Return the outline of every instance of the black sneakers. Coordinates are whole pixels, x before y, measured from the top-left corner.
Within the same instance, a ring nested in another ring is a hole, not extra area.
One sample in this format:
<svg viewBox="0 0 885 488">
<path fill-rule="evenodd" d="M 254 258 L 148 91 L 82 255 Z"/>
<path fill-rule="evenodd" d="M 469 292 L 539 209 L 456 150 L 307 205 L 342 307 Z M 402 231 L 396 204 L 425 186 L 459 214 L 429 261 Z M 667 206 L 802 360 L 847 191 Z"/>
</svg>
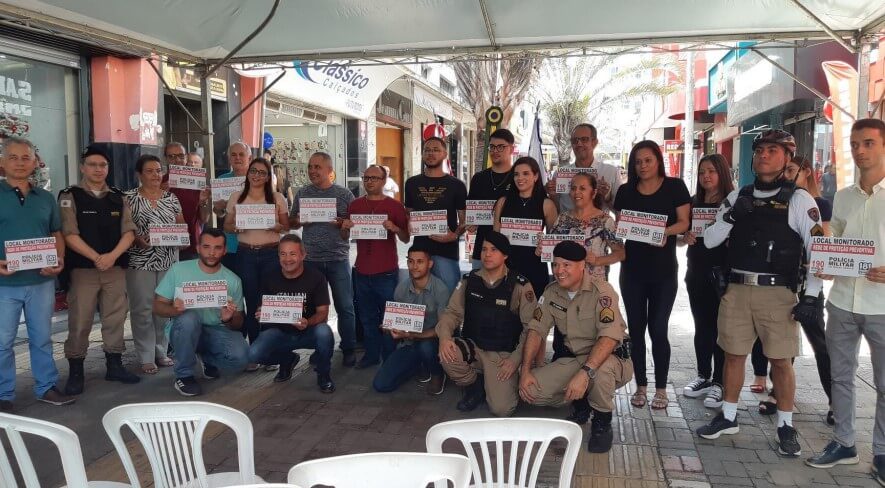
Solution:
<svg viewBox="0 0 885 488">
<path fill-rule="evenodd" d="M 873 462 L 871 467 L 871 471 L 874 478 L 880 485 L 885 486 L 885 455 L 874 455 Z"/>
<path fill-rule="evenodd" d="M 333 393 L 336 389 L 335 385 L 331 378 L 329 374 L 317 374 L 317 383 L 319 388 L 322 393 Z"/>
<path fill-rule="evenodd" d="M 830 468 L 840 464 L 844 464 L 851 465 L 859 463 L 856 447 L 845 447 L 835 441 L 831 441 L 820 454 L 806 460 L 805 463 L 809 466 L 816 468 Z"/>
<path fill-rule="evenodd" d="M 178 378 L 175 380 L 174 387 L 181 395 L 190 397 L 193 396 L 197 396 L 202 394 L 202 388 L 192 375 L 188 377 Z"/>
<path fill-rule="evenodd" d="M 731 421 L 727 420 L 721 412 L 716 415 L 708 425 L 698 428 L 696 432 L 701 437 L 707 439 L 716 439 L 723 435 L 731 435 L 739 433 L 739 426 L 736 420 Z"/>
<path fill-rule="evenodd" d="M 778 441 L 779 446 L 778 451 L 781 455 L 789 457 L 798 457 L 801 453 L 801 447 L 798 441 L 798 434 L 794 427 L 785 424 L 777 429 Z"/>
<path fill-rule="evenodd" d="M 220 378 L 221 374 L 218 368 L 207 363 L 203 363 L 204 377 L 207 379 L 215 379 Z"/>
<path fill-rule="evenodd" d="M 697 398 L 702 396 L 708 392 L 713 385 L 708 379 L 698 376 L 697 378 L 685 386 L 683 390 L 683 395 L 689 398 Z"/>
<path fill-rule="evenodd" d="M 485 396 L 486 398 L 483 376 L 478 374 L 475 382 L 464 388 L 464 393 L 461 399 L 458 403 L 456 407 L 460 412 L 468 412 L 474 410 L 485 401 Z"/>
<path fill-rule="evenodd" d="M 278 371 L 273 380 L 275 382 L 284 382 L 291 379 L 295 366 L 300 362 L 300 356 L 298 353 L 290 352 L 287 359 L 279 365 Z"/>
</svg>

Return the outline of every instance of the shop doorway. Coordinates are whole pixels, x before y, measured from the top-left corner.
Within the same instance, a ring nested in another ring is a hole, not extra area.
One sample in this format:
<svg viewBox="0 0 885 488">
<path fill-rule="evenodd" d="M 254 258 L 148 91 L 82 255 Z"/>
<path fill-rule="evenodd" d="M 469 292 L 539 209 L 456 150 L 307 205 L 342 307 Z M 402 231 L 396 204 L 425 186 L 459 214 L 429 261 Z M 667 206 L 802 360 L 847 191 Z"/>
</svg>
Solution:
<svg viewBox="0 0 885 488">
<path fill-rule="evenodd" d="M 378 127 L 376 134 L 376 160 L 377 164 L 385 166 L 389 169 L 391 178 L 396 182 L 400 189 L 395 198 L 402 201 L 403 183 L 403 135 L 401 129 Z"/>
</svg>

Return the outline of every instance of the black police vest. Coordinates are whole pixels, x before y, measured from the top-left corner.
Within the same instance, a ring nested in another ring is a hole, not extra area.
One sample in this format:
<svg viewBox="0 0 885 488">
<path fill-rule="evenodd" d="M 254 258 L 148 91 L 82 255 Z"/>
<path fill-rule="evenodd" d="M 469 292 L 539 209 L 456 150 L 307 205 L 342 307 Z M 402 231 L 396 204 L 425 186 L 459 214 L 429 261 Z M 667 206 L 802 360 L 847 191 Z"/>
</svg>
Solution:
<svg viewBox="0 0 885 488">
<path fill-rule="evenodd" d="M 524 284 L 528 281 L 513 271 L 509 272 L 503 283 L 490 290 L 477 272 L 473 271 L 466 276 L 465 305 L 464 324 L 462 330 L 462 336 L 473 341 L 481 349 L 487 351 L 512 352 L 517 346 L 523 328 L 519 316 L 510 310 L 514 288 L 517 282 Z"/>
<path fill-rule="evenodd" d="M 792 182 L 784 182 L 776 195 L 764 198 L 753 197 L 753 212 L 733 225 L 728 242 L 728 262 L 731 269 L 738 269 L 753 272 L 779 275 L 786 278 L 794 287 L 798 281 L 799 271 L 802 264 L 804 245 L 802 237 L 789 226 L 789 203 L 793 194 L 797 189 Z M 740 190 L 739 196 L 753 196 L 754 185 L 747 185 Z"/>
<path fill-rule="evenodd" d="M 76 216 L 80 237 L 94 250 L 101 255 L 113 250 L 120 241 L 123 209 L 123 195 L 121 191 L 115 188 L 111 188 L 104 198 L 96 198 L 80 187 L 73 186 L 61 192 L 71 194 L 76 206 Z M 65 264 L 67 268 L 95 268 L 93 261 L 67 247 Z M 128 266 L 128 254 L 124 253 L 115 262 L 116 266 L 124 267 Z"/>
</svg>

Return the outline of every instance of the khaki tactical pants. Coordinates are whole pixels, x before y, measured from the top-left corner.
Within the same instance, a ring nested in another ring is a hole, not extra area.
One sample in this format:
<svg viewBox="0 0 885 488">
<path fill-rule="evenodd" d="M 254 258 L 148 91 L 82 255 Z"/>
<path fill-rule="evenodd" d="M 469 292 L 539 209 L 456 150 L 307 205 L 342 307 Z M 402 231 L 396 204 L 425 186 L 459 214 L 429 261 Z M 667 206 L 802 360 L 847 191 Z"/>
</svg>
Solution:
<svg viewBox="0 0 885 488">
<path fill-rule="evenodd" d="M 545 406 L 562 406 L 565 402 L 564 391 L 569 382 L 577 372 L 581 371 L 581 366 L 586 362 L 586 356 L 575 358 L 559 358 L 554 362 L 532 370 L 541 389 L 534 392 L 535 401 L 532 405 Z M 588 396 L 591 407 L 600 412 L 612 412 L 614 408 L 614 395 L 616 390 L 630 381 L 633 376 L 633 365 L 631 360 L 623 360 L 611 354 L 597 371 L 596 380 L 591 380 L 588 389 Z"/>
<path fill-rule="evenodd" d="M 108 353 L 122 353 L 124 349 L 124 324 L 128 310 L 125 272 L 121 267 L 115 266 L 103 272 L 93 268 L 80 268 L 71 270 L 71 283 L 67 298 L 69 306 L 69 332 L 64 348 L 66 358 L 85 358 L 89 344 L 88 338 L 92 328 L 96 306 L 100 304 L 101 331 L 104 351 Z"/>
<path fill-rule="evenodd" d="M 455 362 L 449 363 L 443 362 L 442 367 L 455 384 L 459 386 L 467 386 L 473 384 L 477 379 L 478 373 L 483 375 L 487 403 L 490 411 L 493 415 L 503 417 L 512 415 L 519 401 L 518 390 L 518 372 L 514 372 L 510 379 L 503 381 L 498 380 L 499 365 L 504 359 L 508 359 L 512 354 L 505 352 L 494 352 L 484 351 L 470 344 L 470 350 L 463 339 L 455 338 L 455 342 L 459 345 L 459 355 Z M 464 350 L 469 350 L 475 352 L 475 358 L 464 358 Z M 469 363 L 468 359 L 473 359 Z"/>
</svg>

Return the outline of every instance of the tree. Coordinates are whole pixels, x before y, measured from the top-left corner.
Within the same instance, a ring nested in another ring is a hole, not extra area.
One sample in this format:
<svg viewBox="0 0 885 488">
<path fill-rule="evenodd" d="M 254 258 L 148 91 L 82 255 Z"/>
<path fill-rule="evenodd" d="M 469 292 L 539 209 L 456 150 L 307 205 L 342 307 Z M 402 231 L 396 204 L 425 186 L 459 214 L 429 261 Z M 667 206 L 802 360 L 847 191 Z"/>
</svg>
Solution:
<svg viewBox="0 0 885 488">
<path fill-rule="evenodd" d="M 679 89 L 678 78 L 675 83 L 656 78 L 649 79 L 636 75 L 648 70 L 658 70 L 680 74 L 673 55 L 659 55 L 643 57 L 634 65 L 618 70 L 613 74 L 608 70 L 615 65 L 616 55 L 602 55 L 589 57 L 567 58 L 547 58 L 540 67 L 542 83 L 537 88 L 542 110 L 552 130 L 552 140 L 557 152 L 558 165 L 568 164 L 571 158 L 570 133 L 576 124 L 588 121 L 598 121 L 614 103 L 648 95 L 665 96 Z"/>
<path fill-rule="evenodd" d="M 537 77 L 540 60 L 536 57 L 518 53 L 516 54 L 505 54 L 485 60 L 455 61 L 451 63 L 456 75 L 459 89 L 467 105 L 471 108 L 476 119 L 477 135 L 477 147 L 481 148 L 485 143 L 485 111 L 495 103 L 503 109 L 502 127 L 507 127 L 516 109 L 522 102 Z M 476 161 L 478 168 L 482 166 L 483 151 L 478 150 Z"/>
</svg>

